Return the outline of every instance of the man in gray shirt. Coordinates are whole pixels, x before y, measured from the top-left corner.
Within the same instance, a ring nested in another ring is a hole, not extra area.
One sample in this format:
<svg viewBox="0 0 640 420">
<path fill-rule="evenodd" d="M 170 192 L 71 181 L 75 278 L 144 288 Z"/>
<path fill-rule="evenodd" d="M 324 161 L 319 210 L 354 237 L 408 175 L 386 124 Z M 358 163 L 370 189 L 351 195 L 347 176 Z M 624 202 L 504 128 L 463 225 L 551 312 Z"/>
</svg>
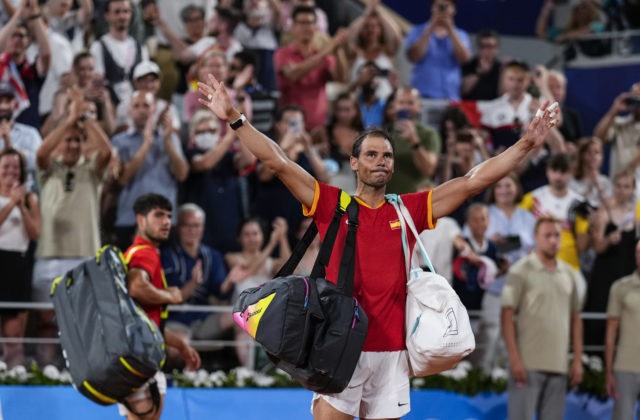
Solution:
<svg viewBox="0 0 640 420">
<path fill-rule="evenodd" d="M 176 206 L 178 183 L 186 178 L 189 168 L 183 155 L 179 139 L 173 131 L 171 117 L 166 111 L 158 119 L 158 127 L 153 125 L 154 99 L 150 92 L 136 91 L 132 96 L 129 113 L 133 124 L 129 130 L 114 137 L 112 143 L 118 153 L 121 163 L 119 182 L 123 188 L 120 194 L 115 225 L 118 245 L 121 249 L 126 249 L 131 243 L 136 225 L 136 220 L 132 208 L 135 199 L 144 193 L 157 193 L 168 197 L 174 207 Z"/>
</svg>

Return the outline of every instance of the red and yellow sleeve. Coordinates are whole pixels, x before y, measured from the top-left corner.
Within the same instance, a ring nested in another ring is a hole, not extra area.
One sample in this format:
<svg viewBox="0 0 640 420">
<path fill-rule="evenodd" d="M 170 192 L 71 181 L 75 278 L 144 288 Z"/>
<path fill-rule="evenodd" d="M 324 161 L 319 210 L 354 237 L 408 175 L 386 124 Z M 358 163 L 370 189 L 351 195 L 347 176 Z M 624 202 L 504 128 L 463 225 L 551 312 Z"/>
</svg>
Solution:
<svg viewBox="0 0 640 420">
<path fill-rule="evenodd" d="M 312 217 L 315 213 L 316 212 L 320 194 L 320 187 L 317 180 L 315 180 L 315 185 L 314 196 L 312 205 L 310 209 L 303 204 L 302 203 L 303 215 L 306 217 Z"/>
</svg>

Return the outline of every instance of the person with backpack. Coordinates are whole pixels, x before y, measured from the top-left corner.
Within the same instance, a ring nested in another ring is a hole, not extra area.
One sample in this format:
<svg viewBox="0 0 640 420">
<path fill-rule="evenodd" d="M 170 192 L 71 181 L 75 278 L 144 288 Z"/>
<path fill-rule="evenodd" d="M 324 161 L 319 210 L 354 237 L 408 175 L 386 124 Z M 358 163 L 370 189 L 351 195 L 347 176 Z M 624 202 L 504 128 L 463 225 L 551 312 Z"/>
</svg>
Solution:
<svg viewBox="0 0 640 420">
<path fill-rule="evenodd" d="M 197 370 L 201 363 L 199 355 L 186 341 L 164 327 L 168 312 L 167 304 L 182 304 L 182 293 L 178 287 L 167 287 L 157 247 L 168 239 L 171 226 L 172 203 L 165 197 L 158 194 L 148 193 L 137 198 L 132 207 L 136 216 L 137 230 L 133 243 L 127 250 L 124 255 L 128 267 L 127 282 L 130 295 L 140 304 L 148 316 L 160 329 L 163 333 L 167 347 L 174 347 L 185 361 L 188 370 Z M 153 410 L 142 418 L 128 411 L 124 405 L 119 404 L 119 413 L 129 419 L 156 420 L 160 418 L 166 391 L 166 378 L 160 370 L 152 379 L 126 399 L 130 406 L 135 412 L 145 412 L 153 405 L 152 396 L 154 391 L 150 388 L 156 385 L 161 396 L 159 405 Z"/>
<path fill-rule="evenodd" d="M 385 199 L 386 187 L 392 176 L 394 168 L 394 142 L 385 131 L 371 130 L 363 132 L 354 143 L 349 163 L 357 176 L 357 188 L 355 198 L 359 205 L 356 255 L 353 293 L 368 316 L 369 328 L 364 346 L 350 383 L 343 392 L 335 394 L 313 394 L 312 410 L 315 420 L 365 418 L 399 418 L 410 411 L 409 390 L 409 368 L 405 342 L 405 308 L 407 276 L 401 236 L 401 228 L 394 206 Z M 279 146 L 251 126 L 246 119 L 233 105 L 222 84 L 209 74 L 210 85 L 199 83 L 200 92 L 204 97 L 199 100 L 221 119 L 230 122 L 230 127 L 236 131 L 242 143 L 267 167 L 280 179 L 303 206 L 303 214 L 313 217 L 323 240 L 334 215 L 340 190 L 319 182 L 291 160 Z M 466 200 L 502 178 L 513 169 L 529 152 L 542 144 L 550 129 L 557 124 L 557 105 L 544 104 L 521 140 L 501 154 L 475 167 L 466 175 L 452 180 L 430 191 L 403 195 L 402 200 L 409 211 L 419 231 L 434 227 L 437 219 L 449 214 Z M 348 229 L 344 214 L 338 230 L 335 250 L 326 269 L 326 279 L 335 283 L 343 250 L 338 244 L 343 243 Z M 416 242 L 412 237 L 410 248 Z"/>
</svg>

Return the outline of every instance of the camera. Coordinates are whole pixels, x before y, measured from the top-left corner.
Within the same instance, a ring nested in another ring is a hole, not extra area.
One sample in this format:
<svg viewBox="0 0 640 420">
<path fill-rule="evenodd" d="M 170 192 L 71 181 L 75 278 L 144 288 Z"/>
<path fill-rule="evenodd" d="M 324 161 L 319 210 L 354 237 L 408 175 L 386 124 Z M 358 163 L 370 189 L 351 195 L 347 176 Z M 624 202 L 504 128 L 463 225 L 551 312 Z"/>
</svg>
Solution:
<svg viewBox="0 0 640 420">
<path fill-rule="evenodd" d="M 396 119 L 399 120 L 404 120 L 409 119 L 409 111 L 404 109 L 402 110 L 397 111 L 396 115 Z"/>
<path fill-rule="evenodd" d="M 640 95 L 633 95 L 635 96 L 631 96 L 624 99 L 624 104 L 629 107 L 634 108 L 640 108 Z"/>
</svg>

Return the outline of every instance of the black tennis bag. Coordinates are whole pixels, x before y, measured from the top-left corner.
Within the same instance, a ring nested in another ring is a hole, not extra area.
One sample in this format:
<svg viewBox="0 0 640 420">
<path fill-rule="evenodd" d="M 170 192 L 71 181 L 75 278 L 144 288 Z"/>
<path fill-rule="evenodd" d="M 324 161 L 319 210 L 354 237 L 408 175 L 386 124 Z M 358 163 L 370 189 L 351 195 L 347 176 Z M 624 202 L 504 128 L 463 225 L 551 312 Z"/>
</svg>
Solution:
<svg viewBox="0 0 640 420">
<path fill-rule="evenodd" d="M 353 279 L 355 263 L 355 242 L 358 223 L 358 204 L 348 195 L 340 190 L 340 199 L 310 277 L 291 275 L 317 233 L 317 226 L 312 223 L 293 251 L 291 256 L 274 279 L 258 287 L 245 290 L 240 295 L 233 308 L 234 320 L 260 344 L 275 365 L 286 372 L 306 388 L 319 393 L 338 393 L 345 389 L 353 374 L 366 338 L 368 323 L 368 318 L 353 295 Z M 348 231 L 336 285 L 324 278 L 325 267 L 329 262 L 341 219 L 346 209 L 348 213 Z"/>
<path fill-rule="evenodd" d="M 88 259 L 61 277 L 54 280 L 51 291 L 63 352 L 75 388 L 88 398 L 101 405 L 108 405 L 120 402 L 129 407 L 124 399 L 155 375 L 165 362 L 165 345 L 163 336 L 156 325 L 130 296 L 127 287 L 127 268 L 120 250 L 113 246 L 104 246 L 93 259 Z M 157 386 L 150 386 L 154 406 L 149 412 L 153 410 L 159 401 Z M 142 416 L 148 413 L 135 413 Z"/>
</svg>

